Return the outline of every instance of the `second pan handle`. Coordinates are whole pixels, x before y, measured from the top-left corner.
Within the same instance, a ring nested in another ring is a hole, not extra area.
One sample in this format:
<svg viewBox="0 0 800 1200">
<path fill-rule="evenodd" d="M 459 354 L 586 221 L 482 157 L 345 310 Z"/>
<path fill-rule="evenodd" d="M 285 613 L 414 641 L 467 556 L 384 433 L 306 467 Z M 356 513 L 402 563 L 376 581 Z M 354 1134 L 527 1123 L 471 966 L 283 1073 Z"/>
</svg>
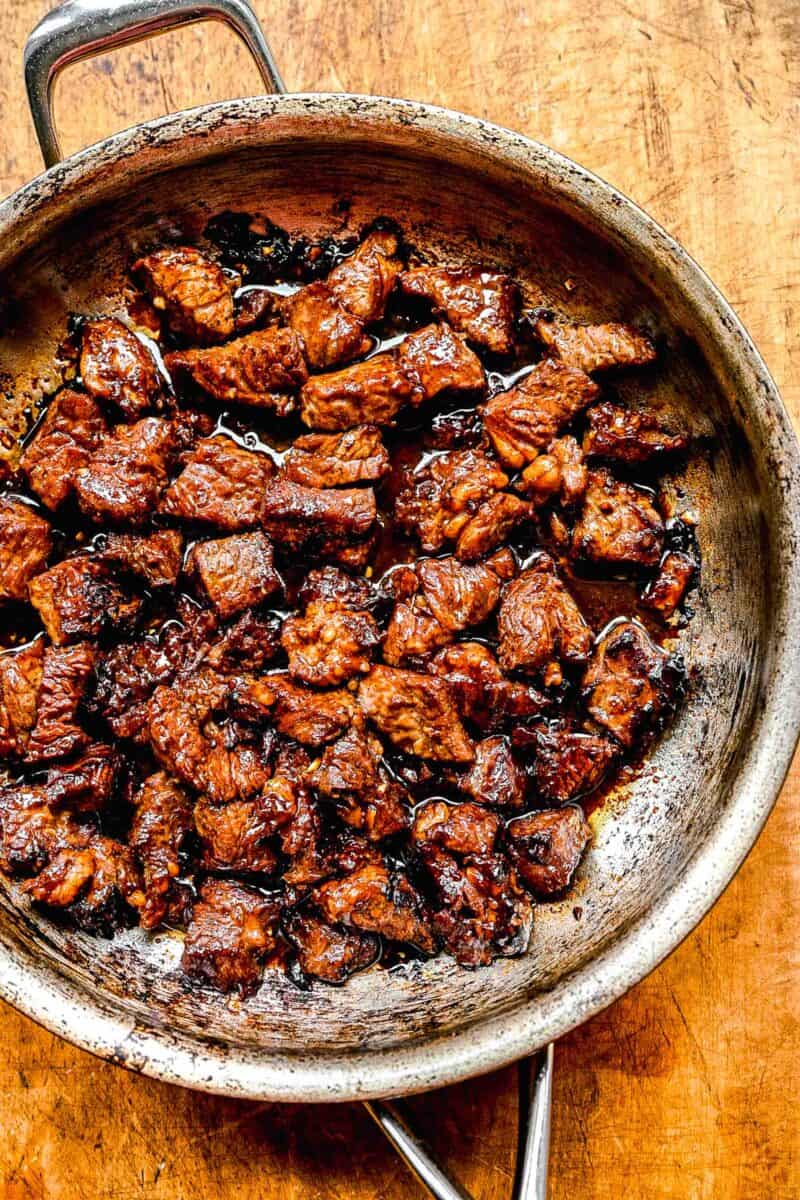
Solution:
<svg viewBox="0 0 800 1200">
<path fill-rule="evenodd" d="M 46 167 L 59 163 L 62 156 L 54 123 L 52 103 L 53 87 L 58 74 L 67 66 L 87 58 L 177 27 L 206 20 L 218 20 L 228 25 L 244 41 L 256 63 L 266 87 L 271 92 L 282 93 L 286 90 L 258 20 L 248 0 L 67 0 L 44 18 L 28 37 L 24 52 L 25 80 L 32 117 Z"/>
</svg>

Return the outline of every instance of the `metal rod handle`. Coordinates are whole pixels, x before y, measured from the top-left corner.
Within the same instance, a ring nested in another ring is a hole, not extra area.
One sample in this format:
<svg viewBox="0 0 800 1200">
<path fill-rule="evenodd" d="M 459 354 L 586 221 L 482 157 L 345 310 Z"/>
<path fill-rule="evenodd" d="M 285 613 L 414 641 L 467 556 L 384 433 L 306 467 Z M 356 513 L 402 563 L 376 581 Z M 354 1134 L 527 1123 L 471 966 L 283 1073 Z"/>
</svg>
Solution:
<svg viewBox="0 0 800 1200">
<path fill-rule="evenodd" d="M 25 81 L 33 122 L 46 166 L 59 162 L 62 156 L 54 124 L 52 100 L 55 80 L 63 68 L 87 58 L 177 27 L 206 20 L 218 20 L 228 25 L 244 42 L 256 63 L 266 87 L 271 92 L 282 93 L 286 90 L 258 20 L 248 0 L 67 0 L 44 18 L 28 37 L 24 52 Z"/>
<path fill-rule="evenodd" d="M 451 1180 L 443 1170 L 427 1146 L 413 1131 L 395 1104 L 389 1101 L 367 1101 L 364 1107 L 420 1182 L 436 1200 L 472 1200 L 469 1194 Z"/>
</svg>

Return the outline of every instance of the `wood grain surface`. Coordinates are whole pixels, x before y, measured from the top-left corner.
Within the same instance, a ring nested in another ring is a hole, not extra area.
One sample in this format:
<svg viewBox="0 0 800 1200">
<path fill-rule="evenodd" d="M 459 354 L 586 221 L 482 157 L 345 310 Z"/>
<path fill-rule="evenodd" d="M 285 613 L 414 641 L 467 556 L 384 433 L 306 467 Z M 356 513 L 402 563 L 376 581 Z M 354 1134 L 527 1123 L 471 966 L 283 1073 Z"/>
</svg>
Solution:
<svg viewBox="0 0 800 1200">
<path fill-rule="evenodd" d="M 631 195 L 683 242 L 725 292 L 749 328 L 800 423 L 800 240 L 798 236 L 800 101 L 800 5 L 794 0 L 404 0 L 257 0 L 256 6 L 290 89 L 359 91 L 411 97 L 473 112 L 541 139 L 576 159 Z M 709 918 L 653 977 L 557 1047 L 551 1200 L 753 1200 L 800 1197 L 800 1126 L 797 1119 L 800 976 L 797 947 L 800 924 L 799 764 L 754 853 Z M 128 1074 L 69 1047 L 5 1007 L 0 1012 L 0 1196 L 5 1200 L 120 1200 L 398 1198 L 421 1194 L 360 1107 L 251 1105 L 194 1094 Z M 57 91 L 57 115 L 65 149 L 71 151 L 121 127 L 180 107 L 259 90 L 256 72 L 227 31 L 204 25 L 74 68 Z M 509 1195 L 515 1148 L 515 1073 L 510 1070 L 410 1102 L 415 1119 L 459 1179 L 481 1200 Z M 50 6 L 49 0 L 5 0 L 0 7 L 0 193 L 9 193 L 41 168 L 22 87 L 21 54 L 25 35 Z"/>
</svg>

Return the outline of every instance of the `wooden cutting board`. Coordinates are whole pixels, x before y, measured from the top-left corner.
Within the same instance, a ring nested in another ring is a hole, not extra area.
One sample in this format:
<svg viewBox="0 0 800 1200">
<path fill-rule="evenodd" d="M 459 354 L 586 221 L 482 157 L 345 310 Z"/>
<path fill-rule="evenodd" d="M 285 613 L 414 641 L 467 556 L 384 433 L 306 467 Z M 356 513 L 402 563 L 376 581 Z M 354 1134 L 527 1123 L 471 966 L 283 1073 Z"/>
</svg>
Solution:
<svg viewBox="0 0 800 1200">
<path fill-rule="evenodd" d="M 725 292 L 755 337 L 796 420 L 800 421 L 800 268 L 798 138 L 800 134 L 800 11 L 794 0 L 572 0 L 257 0 L 256 6 L 290 89 L 344 90 L 407 96 L 479 114 L 542 140 L 573 157 L 637 200 L 683 242 Z M 657 972 L 621 1002 L 559 1044 L 556 1055 L 551 1200 L 780 1200 L 800 1196 L 797 1045 L 800 1032 L 798 766 L 754 853 L 711 916 Z M 229 1102 L 135 1077 L 67 1046 L 7 1008 L 0 1008 L 0 1197 L 4 1200 L 191 1200 L 235 1196 L 239 1200 L 387 1200 L 422 1195 L 359 1106 L 303 1107 Z M 58 90 L 56 111 L 68 152 L 136 121 L 189 105 L 260 90 L 255 72 L 229 33 L 203 25 L 74 69 Z M 481 1200 L 508 1196 L 515 1152 L 515 1075 L 510 1070 L 410 1102 L 416 1120 L 458 1178 Z M 0 194 L 9 193 L 41 168 L 22 87 L 21 54 L 25 35 L 51 5 L 49 0 L 6 0 L 0 9 Z"/>
</svg>

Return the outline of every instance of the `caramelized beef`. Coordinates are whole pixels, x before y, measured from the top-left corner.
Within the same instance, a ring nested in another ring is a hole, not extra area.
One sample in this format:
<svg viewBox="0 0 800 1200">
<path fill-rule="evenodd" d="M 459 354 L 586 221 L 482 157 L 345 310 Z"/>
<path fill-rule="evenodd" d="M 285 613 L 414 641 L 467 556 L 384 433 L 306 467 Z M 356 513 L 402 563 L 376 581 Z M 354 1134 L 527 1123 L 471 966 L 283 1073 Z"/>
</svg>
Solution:
<svg viewBox="0 0 800 1200">
<path fill-rule="evenodd" d="M 571 595 L 563 585 L 549 556 L 542 553 L 533 564 L 508 586 L 504 595 L 498 618 L 499 645 L 498 652 L 501 665 L 508 670 L 514 669 L 530 672 L 542 671 L 545 683 L 549 685 L 561 683 L 561 662 L 571 665 L 585 663 L 592 646 L 592 633 Z"/>
<path fill-rule="evenodd" d="M 89 837 L 67 812 L 53 807 L 45 787 L 15 784 L 0 787 L 0 863 L 4 870 L 29 877 L 40 872 L 51 858 L 72 844 L 84 842 Z"/>
<path fill-rule="evenodd" d="M 140 598 L 129 596 L 113 579 L 107 566 L 93 557 L 78 556 L 61 562 L 35 578 L 29 586 L 30 602 L 37 610 L 50 639 L 57 646 L 86 639 L 95 640 L 108 629 L 127 630 L 133 626 L 141 606 Z"/>
<path fill-rule="evenodd" d="M 458 788 L 478 804 L 518 810 L 524 808 L 527 790 L 527 777 L 523 768 L 516 760 L 508 740 L 501 736 L 491 736 L 475 744 L 475 760 L 470 769 L 458 779 Z"/>
<path fill-rule="evenodd" d="M 59 508 L 73 492 L 77 472 L 87 464 L 90 456 L 108 429 L 104 415 L 91 396 L 68 387 L 59 391 L 51 401 L 41 422 L 26 446 L 20 461 L 20 467 L 31 488 L 46 507 L 52 510 Z"/>
<path fill-rule="evenodd" d="M 380 481 L 390 470 L 390 461 L 377 426 L 359 425 L 341 434 L 310 434 L 296 438 L 284 462 L 284 475 L 291 481 L 308 487 L 325 488 Z"/>
<path fill-rule="evenodd" d="M 399 666 L 415 659 L 423 658 L 452 641 L 453 635 L 433 614 L 425 597 L 421 595 L 415 595 L 408 600 L 401 600 L 395 606 L 388 623 L 383 649 L 384 661 L 393 666 Z"/>
<path fill-rule="evenodd" d="M 590 838 L 590 831 L 578 806 L 568 805 L 559 809 L 542 811 L 513 819 L 507 827 L 508 855 L 526 886 L 538 897 L 546 898 L 564 891 L 570 883 Z"/>
<path fill-rule="evenodd" d="M 272 720 L 280 733 L 305 745 L 319 746 L 333 740 L 346 730 L 357 716 L 357 705 L 347 690 L 334 690 L 322 693 L 294 682 L 284 673 L 275 673 L 237 686 L 234 695 L 237 706 L 245 713 L 260 714 Z"/>
<path fill-rule="evenodd" d="M 327 277 L 327 286 L 344 308 L 368 325 L 380 320 L 384 314 L 388 300 L 403 266 L 398 254 L 398 237 L 389 230 L 376 229 L 366 236 L 354 253 L 334 268 Z"/>
<path fill-rule="evenodd" d="M 659 565 L 658 573 L 645 589 L 642 595 L 643 603 L 666 619 L 672 616 L 681 603 L 694 578 L 697 568 L 694 558 L 681 551 L 669 551 L 662 559 Z"/>
<path fill-rule="evenodd" d="M 29 583 L 43 570 L 52 550 L 52 537 L 50 524 L 29 505 L 11 498 L 0 498 L 0 600 L 12 600 L 21 601 L 27 599 Z"/>
<path fill-rule="evenodd" d="M 334 601 L 312 601 L 304 615 L 287 618 L 283 625 L 282 644 L 288 658 L 288 670 L 291 675 L 302 682 L 319 687 L 333 687 L 357 675 L 366 674 L 370 669 L 372 653 L 380 642 L 380 634 L 374 619 L 369 613 L 344 608 Z"/>
<path fill-rule="evenodd" d="M 609 737 L 578 731 L 561 724 L 541 727 L 536 731 L 533 744 L 535 754 L 533 778 L 539 797 L 547 803 L 562 804 L 588 794 L 601 783 L 618 757 L 618 746 Z"/>
<path fill-rule="evenodd" d="M 390 872 L 386 866 L 374 864 L 361 867 L 343 879 L 333 879 L 319 886 L 313 894 L 314 902 L 327 922 L 351 927 L 370 933 L 380 934 L 389 940 L 409 944 L 426 953 L 434 953 L 436 945 L 422 901 L 406 876 L 398 870 Z"/>
<path fill-rule="evenodd" d="M 663 523 L 647 492 L 616 478 L 607 470 L 590 470 L 583 507 L 572 534 L 572 553 L 577 557 L 600 564 L 652 567 L 658 564 L 663 549 L 664 533 Z"/>
<path fill-rule="evenodd" d="M 655 414 L 645 411 L 635 411 L 607 402 L 590 407 L 587 413 L 588 427 L 582 444 L 585 455 L 635 465 L 648 462 L 658 455 L 681 452 L 688 447 L 688 438 L 684 435 L 671 434 L 664 429 Z"/>
<path fill-rule="evenodd" d="M 552 353 L 568 364 L 588 373 L 614 368 L 632 367 L 649 364 L 656 359 L 656 351 L 651 341 L 632 326 L 619 323 L 611 323 L 592 325 L 580 325 L 541 317 L 534 323 L 535 334 Z"/>
<path fill-rule="evenodd" d="M 451 557 L 424 559 L 419 563 L 418 574 L 427 603 L 437 620 L 446 628 L 453 631 L 460 631 L 485 622 L 494 610 L 500 598 L 501 578 L 490 562 L 466 565 Z M 501 563 L 501 570 L 508 569 Z"/>
<path fill-rule="evenodd" d="M 377 588 L 368 579 L 351 576 L 334 566 L 326 566 L 309 572 L 298 592 L 298 603 L 305 608 L 315 601 L 335 601 L 339 606 L 356 611 L 363 610 L 373 611 L 381 601 L 381 596 Z"/>
<path fill-rule="evenodd" d="M 369 423 L 381 426 L 391 426 L 401 408 L 408 404 L 417 405 L 424 399 L 424 392 L 416 374 L 407 370 L 396 354 L 387 351 L 335 372 L 311 377 L 300 391 L 300 409 L 302 420 L 309 428 L 330 432 L 346 430 L 360 424 Z"/>
<path fill-rule="evenodd" d="M 161 508 L 163 514 L 214 525 L 223 530 L 232 532 L 258 525 L 263 514 L 265 489 L 275 468 L 268 456 L 243 449 L 229 438 L 221 435 L 199 441 L 195 448 L 185 456 L 183 470 L 166 491 Z"/>
<path fill-rule="evenodd" d="M 499 466 L 479 450 L 457 450 L 443 453 L 420 465 L 409 478 L 406 486 L 396 498 L 395 515 L 402 526 L 410 533 L 415 533 L 419 538 L 422 549 L 427 553 L 437 551 L 449 541 L 455 541 L 483 502 L 508 484 L 508 477 Z"/>
<path fill-rule="evenodd" d="M 281 307 L 285 322 L 301 340 L 308 366 L 317 371 L 326 370 L 349 362 L 367 353 L 372 345 L 372 340 L 365 332 L 363 321 L 348 310 L 325 282 L 317 280 L 285 300 Z"/>
<path fill-rule="evenodd" d="M 71 844 L 55 853 L 40 873 L 25 885 L 25 890 L 34 902 L 50 907 L 66 910 L 74 924 L 88 932 L 110 937 L 120 927 L 132 923 L 134 916 L 132 909 L 138 911 L 144 902 L 140 875 L 129 847 L 115 840 L 95 834 L 83 837 L 76 832 Z"/>
<path fill-rule="evenodd" d="M 669 654 L 651 641 L 643 627 L 632 621 L 620 621 L 612 626 L 598 643 L 583 678 L 583 700 L 592 719 L 615 737 L 625 747 L 631 747 L 673 707 L 680 681 L 680 668 Z"/>
<path fill-rule="evenodd" d="M 461 716 L 483 730 L 497 729 L 509 720 L 517 720 L 541 714 L 548 706 L 548 699 L 531 686 L 507 679 L 490 649 L 481 643 L 471 642 L 460 642 L 443 650 L 433 658 L 428 669 L 444 680 Z"/>
<path fill-rule="evenodd" d="M 245 997 L 256 990 L 262 981 L 264 960 L 275 946 L 279 912 L 277 900 L 231 881 L 211 879 L 202 886 L 199 900 L 194 906 L 184 945 L 182 967 L 187 975 L 222 992 L 237 992 Z"/>
<path fill-rule="evenodd" d="M 155 360 L 149 351 L 134 333 L 115 317 L 83 322 L 81 330 L 80 374 L 83 385 L 90 396 L 114 406 L 126 421 L 135 421 L 154 404 L 161 391 L 161 382 Z"/>
<path fill-rule="evenodd" d="M 508 391 L 499 393 L 490 399 L 483 411 L 484 426 L 498 455 L 504 464 L 517 469 L 533 461 L 542 450 L 546 449 L 563 428 L 597 397 L 599 388 L 582 370 L 548 358 L 539 364 L 517 384 Z"/>
<path fill-rule="evenodd" d="M 532 512 L 530 504 L 509 493 L 498 492 L 488 498 L 464 526 L 459 534 L 456 546 L 456 557 L 467 562 L 474 561 L 489 554 L 503 543 L 515 529 L 530 517 Z"/>
<path fill-rule="evenodd" d="M 257 605 L 280 589 L 282 580 L 273 566 L 273 552 L 270 540 L 260 531 L 197 543 L 193 548 L 187 561 L 187 569 L 196 576 L 204 592 L 221 618 L 226 619 L 246 609 Z"/>
<path fill-rule="evenodd" d="M 583 458 L 583 452 L 574 438 L 566 436 L 553 441 L 546 453 L 535 459 L 522 473 L 522 486 L 537 507 L 555 498 L 568 507 L 575 506 L 582 498 L 588 485 L 588 473 Z"/>
<path fill-rule="evenodd" d="M 247 610 L 243 613 L 217 636 L 203 652 L 203 659 L 208 666 L 221 673 L 245 669 L 253 671 L 260 670 L 279 654 L 280 649 L 281 619 L 275 614 Z"/>
<path fill-rule="evenodd" d="M 301 485 L 279 477 L 268 484 L 263 497 L 262 520 L 264 527 L 277 544 L 293 549 L 326 538 L 349 541 L 363 538 L 373 526 L 377 513 L 375 494 L 371 488 L 326 489 Z"/>
<path fill-rule="evenodd" d="M 485 391 L 485 374 L 480 360 L 461 338 L 446 324 L 434 324 L 407 335 L 398 351 L 398 356 L 405 369 L 419 381 L 426 400 L 432 400 L 444 393 L 450 396 L 460 395 L 481 394 Z"/>
<path fill-rule="evenodd" d="M 267 785 L 265 792 L 249 800 L 238 800 L 222 804 L 213 804 L 202 797 L 194 808 L 194 823 L 203 846 L 201 862 L 204 868 L 217 872 L 231 872 L 249 874 L 273 874 L 278 862 L 276 833 L 295 815 L 297 801 L 295 791 L 286 779 L 273 779 Z"/>
<path fill-rule="evenodd" d="M 359 687 L 358 700 L 365 714 L 399 749 L 428 759 L 458 762 L 472 762 L 474 755 L 473 747 L 463 727 L 446 685 L 436 677 L 385 666 L 375 666 Z"/>
<path fill-rule="evenodd" d="M 143 525 L 152 517 L 168 479 L 168 472 L 178 448 L 176 430 L 172 423 L 158 418 L 145 418 L 128 427 L 119 426 L 103 438 L 84 466 L 77 471 L 74 485 L 79 505 L 84 514 L 98 524 L 118 524 Z"/>
<path fill-rule="evenodd" d="M 76 753 L 88 745 L 90 738 L 79 723 L 78 710 L 87 688 L 95 658 L 95 651 L 87 642 L 67 647 L 48 647 L 44 652 L 42 677 L 38 695 L 36 720 L 27 743 L 25 758 L 27 762 L 36 763 Z"/>
<path fill-rule="evenodd" d="M 400 284 L 405 294 L 430 301 L 436 310 L 443 313 L 449 323 L 473 342 L 495 353 L 506 354 L 514 347 L 514 324 L 519 302 L 518 288 L 509 276 L 491 273 L 478 268 L 455 268 L 422 266 L 406 272 L 400 278 Z"/>
<path fill-rule="evenodd" d="M 122 767 L 122 758 L 117 750 L 103 743 L 91 743 L 75 758 L 67 762 L 57 762 L 48 767 L 45 786 L 50 803 L 67 806 L 72 812 L 98 812 L 106 808 L 113 795 Z"/>
<path fill-rule="evenodd" d="M 353 930 L 334 926 L 322 920 L 311 911 L 304 909 L 294 909 L 287 913 L 283 920 L 283 929 L 289 941 L 297 952 L 297 961 L 304 976 L 319 979 L 330 984 L 343 984 L 351 975 L 370 966 L 379 956 L 380 944 L 376 936 Z"/>
<path fill-rule="evenodd" d="M 101 552 L 103 561 L 117 564 L 130 573 L 137 576 L 150 588 L 167 588 L 176 586 L 181 570 L 183 558 L 183 538 L 180 532 L 173 530 L 160 530 L 148 535 L 137 535 L 121 533 L 112 533 L 107 536 Z"/>
<path fill-rule="evenodd" d="M 217 401 L 270 409 L 282 416 L 292 412 L 295 406 L 294 395 L 308 377 L 303 355 L 303 343 L 291 329 L 268 328 L 251 333 L 218 347 L 174 352 L 167 355 L 165 361 L 169 371 L 178 376 L 188 376 L 200 388 Z"/>
<path fill-rule="evenodd" d="M 188 891 L 179 879 L 182 872 L 181 851 L 187 837 L 193 830 L 192 805 L 187 793 L 166 772 L 157 772 L 146 779 L 134 799 L 135 809 L 129 841 L 143 869 L 145 901 L 140 914 L 140 922 L 145 929 L 154 929 L 166 921 L 181 920 L 188 901 Z"/>
<path fill-rule="evenodd" d="M 32 642 L 19 648 L 0 653 L 0 756 L 19 758 L 24 754 L 30 733 L 36 721 L 37 704 L 42 678 L 45 647 L 43 638 L 39 637 Z"/>
<path fill-rule="evenodd" d="M 166 247 L 139 260 L 133 265 L 132 272 L 142 284 L 156 310 L 164 315 L 167 326 L 172 333 L 191 341 L 205 345 L 228 339 L 234 331 L 234 306 L 230 279 L 219 266 L 192 246 Z"/>
<path fill-rule="evenodd" d="M 369 841 L 377 841 L 403 831 L 408 825 L 408 796 L 403 787 L 391 779 L 380 761 L 382 749 L 379 741 L 356 728 L 351 728 L 337 741 L 326 747 L 317 767 L 309 775 L 309 782 L 323 798 L 335 804 L 338 817 L 348 825 L 362 832 Z"/>
</svg>

